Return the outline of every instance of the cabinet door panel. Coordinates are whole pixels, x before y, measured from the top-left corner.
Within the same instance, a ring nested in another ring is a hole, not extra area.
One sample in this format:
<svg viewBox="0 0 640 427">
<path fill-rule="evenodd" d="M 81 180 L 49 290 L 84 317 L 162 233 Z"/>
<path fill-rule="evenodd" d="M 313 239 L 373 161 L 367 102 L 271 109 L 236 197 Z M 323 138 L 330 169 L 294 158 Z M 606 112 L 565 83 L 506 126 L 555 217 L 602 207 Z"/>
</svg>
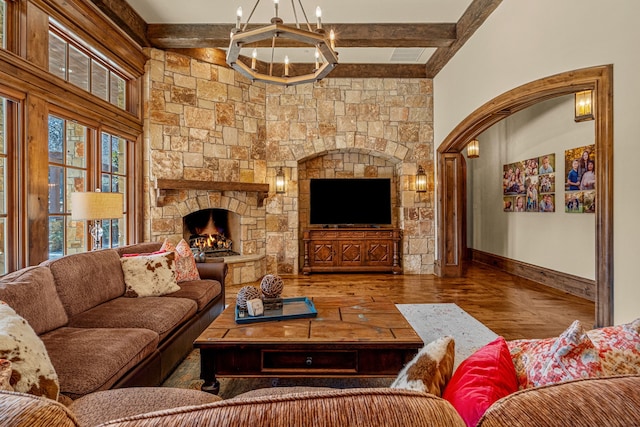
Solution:
<svg viewBox="0 0 640 427">
<path fill-rule="evenodd" d="M 392 263 L 393 246 L 391 241 L 374 241 L 372 242 L 367 242 L 367 264 L 373 266 L 379 265 L 390 266 Z"/>
<path fill-rule="evenodd" d="M 311 261 L 312 265 L 317 266 L 330 266 L 334 265 L 335 256 L 335 252 L 332 243 L 318 242 L 313 242 L 311 246 L 312 246 L 312 257 Z"/>
<path fill-rule="evenodd" d="M 362 265 L 363 261 L 362 250 L 363 245 L 359 243 L 349 242 L 340 242 L 339 246 L 340 248 L 340 264 L 344 266 L 358 266 Z"/>
</svg>

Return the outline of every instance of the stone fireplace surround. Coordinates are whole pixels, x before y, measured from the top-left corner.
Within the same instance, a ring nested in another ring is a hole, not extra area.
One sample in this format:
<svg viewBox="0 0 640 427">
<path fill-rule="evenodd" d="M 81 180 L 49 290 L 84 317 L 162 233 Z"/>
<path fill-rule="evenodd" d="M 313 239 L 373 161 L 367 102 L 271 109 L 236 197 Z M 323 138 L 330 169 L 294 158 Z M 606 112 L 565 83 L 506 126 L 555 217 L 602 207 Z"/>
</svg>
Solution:
<svg viewBox="0 0 640 427">
<path fill-rule="evenodd" d="M 231 220 L 231 237 L 234 241 L 234 249 L 241 255 L 225 257 L 225 261 L 229 266 L 228 278 L 233 283 L 244 283 L 259 280 L 266 272 L 265 247 L 265 229 L 264 208 L 257 207 L 258 197 L 256 193 L 233 191 L 189 190 L 160 190 L 160 196 L 157 203 L 167 214 L 162 221 L 157 221 L 158 225 L 164 225 L 167 231 L 179 229 L 180 233 L 176 239 L 183 238 L 188 239 L 189 232 L 184 225 L 183 218 L 188 215 L 205 209 L 226 210 Z"/>
<path fill-rule="evenodd" d="M 257 280 L 267 273 L 285 275 L 299 273 L 299 231 L 306 226 L 307 182 L 316 172 L 328 177 L 393 177 L 396 189 L 394 224 L 403 230 L 402 267 L 406 274 L 432 274 L 435 250 L 433 188 L 424 194 L 413 191 L 413 180 L 419 163 L 429 172 L 433 171 L 432 84 L 431 79 L 329 78 L 318 83 L 285 88 L 252 83 L 232 70 L 171 52 L 148 48 L 149 59 L 144 80 L 144 107 L 143 174 L 146 180 L 144 239 L 150 241 L 183 237 L 182 217 L 191 212 L 210 208 L 227 209 L 240 215 L 241 257 L 253 257 L 246 263 L 230 264 L 229 283 L 244 283 Z M 158 189 L 157 180 L 227 182 L 274 187 L 276 172 L 282 166 L 288 184 L 284 195 L 273 192 L 187 189 Z"/>
</svg>

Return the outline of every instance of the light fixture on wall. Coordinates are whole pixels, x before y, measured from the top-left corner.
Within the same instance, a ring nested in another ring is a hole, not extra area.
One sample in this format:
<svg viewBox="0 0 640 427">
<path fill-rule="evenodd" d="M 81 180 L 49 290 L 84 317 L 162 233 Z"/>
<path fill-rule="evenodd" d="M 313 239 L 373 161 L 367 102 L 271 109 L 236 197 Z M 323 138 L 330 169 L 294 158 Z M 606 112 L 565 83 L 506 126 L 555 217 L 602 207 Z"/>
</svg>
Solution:
<svg viewBox="0 0 640 427">
<path fill-rule="evenodd" d="M 285 193 L 285 176 L 282 167 L 280 167 L 277 172 L 276 175 L 276 193 L 279 194 Z"/>
<path fill-rule="evenodd" d="M 574 118 L 576 122 L 590 120 L 594 120 L 593 107 L 593 90 L 584 90 L 586 91 L 576 92 L 575 95 L 575 116 Z"/>
<path fill-rule="evenodd" d="M 415 178 L 415 191 L 418 192 L 426 192 L 427 190 L 427 177 L 425 172 L 422 166 L 418 164 L 418 169 Z"/>
<path fill-rule="evenodd" d="M 296 27 L 284 25 L 283 21 L 278 15 L 279 0 L 274 0 L 275 15 L 271 20 L 271 25 L 255 28 L 248 28 L 249 23 L 260 1 L 257 0 L 246 22 L 241 26 L 243 12 L 241 6 L 237 10 L 235 27 L 231 32 L 230 46 L 227 52 L 226 62 L 234 69 L 252 80 L 268 83 L 287 86 L 319 81 L 327 75 L 338 63 L 338 55 L 335 51 L 335 33 L 331 29 L 328 39 L 322 25 L 320 7 L 316 8 L 316 25 L 314 30 L 309 22 L 301 0 L 298 1 L 300 11 L 304 17 L 307 29 L 302 29 L 298 20 L 298 12 L 293 1 L 291 3 Z M 292 44 L 298 49 L 302 46 L 313 52 L 308 64 L 302 63 L 294 65 L 289 62 L 289 54 L 293 54 Z M 258 63 L 258 48 L 265 47 L 270 59 L 264 63 Z M 248 49 L 253 48 L 250 58 L 240 55 L 243 48 Z M 276 59 L 283 62 L 283 66 L 277 65 L 274 72 L 274 60 Z M 276 57 L 276 50 L 285 56 L 281 59 Z M 251 66 L 247 65 L 246 60 L 250 61 Z M 287 55 L 284 51 L 292 52 Z"/>
<path fill-rule="evenodd" d="M 71 193 L 71 220 L 85 220 L 94 221 L 90 228 L 90 233 L 94 241 L 93 250 L 101 249 L 102 245 L 103 230 L 101 221 L 104 219 L 113 219 L 122 217 L 123 213 L 123 193 L 102 192 L 98 189 L 94 192 L 75 192 Z"/>
<path fill-rule="evenodd" d="M 470 158 L 478 158 L 479 156 L 479 141 L 475 138 L 469 142 L 467 146 L 467 157 Z"/>
</svg>

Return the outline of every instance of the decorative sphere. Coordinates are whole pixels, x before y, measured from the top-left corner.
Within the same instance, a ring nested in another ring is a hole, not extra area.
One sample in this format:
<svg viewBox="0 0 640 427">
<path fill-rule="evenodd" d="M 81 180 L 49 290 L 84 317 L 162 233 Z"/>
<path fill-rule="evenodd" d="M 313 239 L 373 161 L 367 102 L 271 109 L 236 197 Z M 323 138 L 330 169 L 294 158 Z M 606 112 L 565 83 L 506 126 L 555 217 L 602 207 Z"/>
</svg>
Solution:
<svg viewBox="0 0 640 427">
<path fill-rule="evenodd" d="M 243 309 L 247 309 L 247 301 L 261 297 L 261 293 L 259 289 L 253 286 L 244 286 L 239 290 L 237 295 L 236 302 L 238 308 Z"/>
<path fill-rule="evenodd" d="M 262 292 L 266 298 L 278 298 L 282 292 L 284 285 L 282 278 L 276 275 L 269 274 L 264 276 L 261 282 L 261 288 Z"/>
</svg>

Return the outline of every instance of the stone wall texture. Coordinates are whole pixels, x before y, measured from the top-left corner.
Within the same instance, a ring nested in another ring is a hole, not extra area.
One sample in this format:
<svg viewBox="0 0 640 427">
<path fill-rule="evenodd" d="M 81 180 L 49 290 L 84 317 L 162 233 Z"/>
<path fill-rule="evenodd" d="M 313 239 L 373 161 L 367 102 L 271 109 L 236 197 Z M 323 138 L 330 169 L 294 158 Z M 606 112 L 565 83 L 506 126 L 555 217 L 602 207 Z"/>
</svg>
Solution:
<svg viewBox="0 0 640 427">
<path fill-rule="evenodd" d="M 265 255 L 266 273 L 296 274 L 300 265 L 300 231 L 308 225 L 308 179 L 314 177 L 391 177 L 394 183 L 394 225 L 403 229 L 402 267 L 405 273 L 432 274 L 435 260 L 433 178 L 433 148 L 432 81 L 428 79 L 386 79 L 328 78 L 318 83 L 287 87 L 252 83 L 232 70 L 173 53 L 149 48 L 145 87 L 144 175 L 145 179 L 145 240 L 160 240 L 166 237 L 180 239 L 182 232 L 182 215 L 203 208 L 226 208 L 241 215 L 242 234 L 240 251 L 244 254 Z M 205 181 L 268 183 L 272 187 L 263 205 L 259 207 L 256 193 L 235 191 L 156 190 L 155 181 L 160 178 Z M 414 192 L 414 177 L 419 164 L 430 174 L 430 190 L 424 193 Z M 285 194 L 275 194 L 275 174 L 281 166 L 286 175 Z"/>
</svg>

